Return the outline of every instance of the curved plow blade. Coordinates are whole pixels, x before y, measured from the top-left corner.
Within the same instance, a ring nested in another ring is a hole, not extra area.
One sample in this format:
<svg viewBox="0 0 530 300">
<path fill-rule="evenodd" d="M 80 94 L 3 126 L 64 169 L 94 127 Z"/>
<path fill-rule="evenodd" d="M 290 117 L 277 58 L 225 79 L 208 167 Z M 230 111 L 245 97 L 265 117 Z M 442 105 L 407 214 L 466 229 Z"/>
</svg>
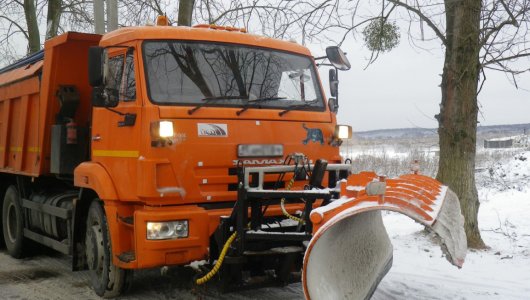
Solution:
<svg viewBox="0 0 530 300">
<path fill-rule="evenodd" d="M 302 276 L 304 292 L 307 299 L 369 299 L 379 283 L 389 270 L 392 264 L 393 248 L 382 221 L 380 210 L 395 211 L 406 215 L 424 225 L 440 237 L 441 245 L 448 261 L 458 267 L 462 266 L 466 255 L 467 245 L 464 229 L 464 219 L 461 214 L 459 200 L 453 192 L 432 178 L 420 175 L 404 175 L 395 179 L 377 181 L 378 175 L 366 172 L 350 176 L 347 182 L 342 182 L 342 198 L 328 205 L 313 210 L 310 215 L 314 226 L 314 233 L 306 251 Z"/>
</svg>

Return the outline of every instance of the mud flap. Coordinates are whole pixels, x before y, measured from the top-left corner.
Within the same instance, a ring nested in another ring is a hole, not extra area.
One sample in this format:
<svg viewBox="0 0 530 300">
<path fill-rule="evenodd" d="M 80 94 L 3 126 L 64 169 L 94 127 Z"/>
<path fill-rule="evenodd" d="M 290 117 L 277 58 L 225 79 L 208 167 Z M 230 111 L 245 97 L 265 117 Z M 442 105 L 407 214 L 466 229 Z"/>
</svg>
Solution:
<svg viewBox="0 0 530 300">
<path fill-rule="evenodd" d="M 343 188 L 342 198 L 326 206 L 315 209 L 310 214 L 315 227 L 313 237 L 309 243 L 305 255 L 302 277 L 304 293 L 307 299 L 369 299 L 392 265 L 393 248 L 381 218 L 381 210 L 395 211 L 407 215 L 438 235 L 441 247 L 448 261 L 457 267 L 461 267 L 465 259 L 467 244 L 464 229 L 464 219 L 461 214 L 459 200 L 453 192 L 432 178 L 419 175 L 407 175 L 391 180 L 377 181 L 375 174 L 370 175 L 362 174 L 362 176 L 350 178 L 342 184 L 349 188 Z M 376 187 L 370 188 L 370 184 L 377 182 Z"/>
</svg>

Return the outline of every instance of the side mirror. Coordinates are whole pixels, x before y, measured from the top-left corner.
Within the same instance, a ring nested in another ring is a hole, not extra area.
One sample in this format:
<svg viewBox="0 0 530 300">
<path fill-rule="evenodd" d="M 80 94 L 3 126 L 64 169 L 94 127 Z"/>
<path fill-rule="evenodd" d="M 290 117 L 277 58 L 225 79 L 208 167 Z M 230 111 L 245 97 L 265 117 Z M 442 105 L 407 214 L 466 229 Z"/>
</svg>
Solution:
<svg viewBox="0 0 530 300">
<path fill-rule="evenodd" d="M 91 101 L 93 106 L 96 107 L 105 107 L 106 101 L 106 97 L 104 91 L 104 87 L 102 86 L 97 86 L 92 89 Z"/>
<path fill-rule="evenodd" d="M 351 67 L 351 63 L 350 65 L 349 61 L 343 51 L 337 46 L 331 46 L 326 48 L 326 53 L 327 57 L 332 65 L 339 70 L 344 71 L 349 70 Z"/>
<path fill-rule="evenodd" d="M 329 79 L 330 89 L 330 93 L 332 97 L 337 97 L 338 89 L 338 84 L 339 84 L 337 76 L 336 71 L 335 69 L 330 69 L 329 72 Z"/>
<path fill-rule="evenodd" d="M 338 104 L 338 100 L 335 98 L 329 98 L 328 101 L 328 106 L 331 112 L 336 114 L 338 111 L 339 106 Z"/>
<path fill-rule="evenodd" d="M 119 102 L 119 90 L 117 89 L 105 88 L 105 95 L 106 99 L 105 106 L 108 107 L 114 107 L 118 106 Z"/>
<path fill-rule="evenodd" d="M 118 91 L 112 89 L 108 89 L 103 86 L 98 86 L 93 88 L 92 93 L 92 105 L 95 107 L 115 107 L 119 104 Z"/>
<path fill-rule="evenodd" d="M 103 64 L 103 60 L 104 48 L 96 46 L 89 47 L 88 58 L 88 70 L 89 84 L 93 87 L 102 86 L 104 79 Z"/>
</svg>

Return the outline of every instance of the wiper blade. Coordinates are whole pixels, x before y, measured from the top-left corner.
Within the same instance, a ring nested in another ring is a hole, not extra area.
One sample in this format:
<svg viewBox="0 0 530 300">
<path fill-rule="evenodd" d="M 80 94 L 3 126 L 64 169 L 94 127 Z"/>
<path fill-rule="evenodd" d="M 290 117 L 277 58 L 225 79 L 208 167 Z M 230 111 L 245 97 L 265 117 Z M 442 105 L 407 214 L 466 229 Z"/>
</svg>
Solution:
<svg viewBox="0 0 530 300">
<path fill-rule="evenodd" d="M 292 105 L 288 107 L 284 110 L 278 113 L 280 117 L 292 110 L 300 108 L 308 107 L 318 102 L 318 99 L 314 99 L 316 100 L 306 101 L 306 102 L 302 104 L 298 104 Z"/>
<path fill-rule="evenodd" d="M 220 100 L 242 99 L 248 99 L 248 97 L 246 96 L 215 96 L 211 97 L 207 97 L 200 100 L 204 102 L 199 104 L 192 109 L 188 110 L 188 114 L 191 115 L 196 111 L 203 107 L 203 106 L 215 101 Z"/>
<path fill-rule="evenodd" d="M 259 98 L 252 100 L 248 100 L 248 102 L 244 105 L 242 109 L 236 112 L 236 115 L 241 115 L 242 113 L 250 108 L 252 104 L 263 102 L 286 99 L 286 97 L 261 97 L 263 98 Z"/>
</svg>

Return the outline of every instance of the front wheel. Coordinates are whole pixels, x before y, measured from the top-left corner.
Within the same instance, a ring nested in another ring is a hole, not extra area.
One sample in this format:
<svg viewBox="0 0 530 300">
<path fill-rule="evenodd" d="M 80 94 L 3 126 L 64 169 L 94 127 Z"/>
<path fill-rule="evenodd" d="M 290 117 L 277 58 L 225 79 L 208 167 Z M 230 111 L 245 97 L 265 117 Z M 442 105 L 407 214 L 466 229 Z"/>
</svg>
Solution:
<svg viewBox="0 0 530 300">
<path fill-rule="evenodd" d="M 112 298 L 118 296 L 129 288 L 132 277 L 132 271 L 122 269 L 112 263 L 112 252 L 111 243 L 106 216 L 100 201 L 97 199 L 91 203 L 88 213 L 86 231 L 86 260 L 90 271 L 90 275 L 92 286 L 97 295 L 106 298 Z"/>
<path fill-rule="evenodd" d="M 4 239 L 7 250 L 10 255 L 15 258 L 22 258 L 24 254 L 24 246 L 25 240 L 24 235 L 23 210 L 20 201 L 18 192 L 15 186 L 10 186 L 6 191 L 3 203 L 2 212 L 2 223 Z"/>
</svg>

